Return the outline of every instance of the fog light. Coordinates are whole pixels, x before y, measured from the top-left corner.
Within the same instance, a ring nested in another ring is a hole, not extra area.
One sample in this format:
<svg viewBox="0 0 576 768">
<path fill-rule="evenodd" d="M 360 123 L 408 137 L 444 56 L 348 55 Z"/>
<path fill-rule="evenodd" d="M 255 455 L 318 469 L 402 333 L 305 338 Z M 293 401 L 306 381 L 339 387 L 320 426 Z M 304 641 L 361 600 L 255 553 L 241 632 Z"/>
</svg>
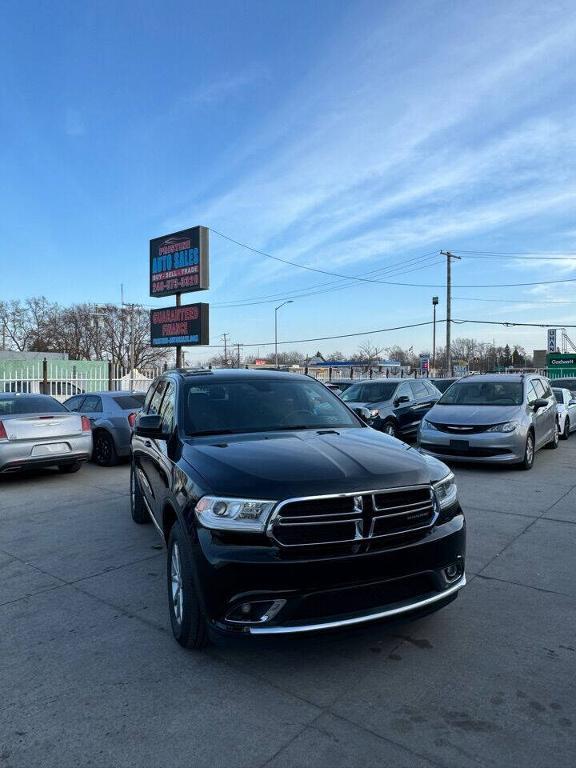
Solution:
<svg viewBox="0 0 576 768">
<path fill-rule="evenodd" d="M 450 565 L 444 568 L 444 574 L 448 582 L 449 581 L 453 581 L 460 577 L 462 573 L 462 564 L 459 562 Z"/>
<path fill-rule="evenodd" d="M 258 601 L 250 603 L 243 603 L 238 605 L 227 613 L 225 621 L 233 623 L 251 624 L 264 623 L 274 618 L 284 605 L 286 601 L 282 599 L 274 600 Z"/>
</svg>

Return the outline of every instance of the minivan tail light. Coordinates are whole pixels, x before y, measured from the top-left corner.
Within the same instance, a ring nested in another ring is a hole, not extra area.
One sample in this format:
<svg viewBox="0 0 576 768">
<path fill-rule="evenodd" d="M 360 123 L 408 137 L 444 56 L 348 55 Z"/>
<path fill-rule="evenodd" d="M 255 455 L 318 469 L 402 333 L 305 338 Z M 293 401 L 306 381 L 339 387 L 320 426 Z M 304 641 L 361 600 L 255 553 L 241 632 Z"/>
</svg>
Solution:
<svg viewBox="0 0 576 768">
<path fill-rule="evenodd" d="M 86 416 L 81 416 L 82 427 L 82 431 L 85 432 L 90 432 L 91 430 L 91 424 L 90 419 Z"/>
<path fill-rule="evenodd" d="M 0 440 L 7 440 L 7 434 L 4 425 L 2 421 L 0 421 Z"/>
<path fill-rule="evenodd" d="M 131 428 L 134 428 L 135 423 L 136 419 L 136 414 L 137 413 L 133 412 L 128 415 L 128 421 Z"/>
</svg>

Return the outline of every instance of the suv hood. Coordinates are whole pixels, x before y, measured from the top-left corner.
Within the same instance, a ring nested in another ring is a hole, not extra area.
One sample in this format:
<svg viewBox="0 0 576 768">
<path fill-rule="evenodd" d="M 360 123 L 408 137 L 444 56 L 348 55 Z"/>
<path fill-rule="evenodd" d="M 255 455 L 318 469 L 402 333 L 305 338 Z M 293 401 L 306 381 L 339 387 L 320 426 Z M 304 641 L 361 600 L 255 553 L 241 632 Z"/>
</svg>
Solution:
<svg viewBox="0 0 576 768">
<path fill-rule="evenodd" d="M 423 456 L 405 444 L 369 428 L 281 432 L 190 438 L 185 443 L 183 457 L 210 486 L 206 491 L 217 495 L 278 500 L 301 496 L 375 490 L 410 485 L 430 483 L 430 470 Z"/>
<path fill-rule="evenodd" d="M 446 405 L 434 405 L 424 418 L 428 421 L 440 424 L 469 425 L 490 425 L 519 419 L 522 406 L 483 406 L 461 405 L 456 406 Z"/>
</svg>

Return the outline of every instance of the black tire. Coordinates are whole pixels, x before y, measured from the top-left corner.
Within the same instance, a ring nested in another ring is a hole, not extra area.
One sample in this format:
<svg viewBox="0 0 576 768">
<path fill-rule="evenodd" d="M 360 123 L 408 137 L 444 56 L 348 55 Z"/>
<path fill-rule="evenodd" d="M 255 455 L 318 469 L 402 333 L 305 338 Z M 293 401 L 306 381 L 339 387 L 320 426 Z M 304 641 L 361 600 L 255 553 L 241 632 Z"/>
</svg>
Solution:
<svg viewBox="0 0 576 768">
<path fill-rule="evenodd" d="M 397 425 L 395 421 L 391 419 L 387 419 L 383 424 L 381 430 L 386 434 L 392 437 L 398 438 L 398 429 Z"/>
<path fill-rule="evenodd" d="M 100 466 L 112 466 L 118 463 L 118 459 L 115 444 L 113 438 L 108 432 L 102 430 L 94 433 L 94 442 L 92 456 L 93 461 Z"/>
<path fill-rule="evenodd" d="M 557 420 L 555 423 L 554 435 L 553 440 L 549 442 L 546 446 L 546 448 L 553 450 L 557 449 L 559 445 L 559 428 Z"/>
<path fill-rule="evenodd" d="M 130 477 L 130 499 L 131 515 L 134 522 L 138 524 L 146 524 L 151 522 L 150 516 L 145 506 L 141 489 L 134 470 L 134 466 L 132 462 L 131 466 Z"/>
<path fill-rule="evenodd" d="M 560 437 L 563 440 L 568 440 L 570 435 L 570 420 L 568 416 L 567 416 L 565 420 L 564 429 Z"/>
<path fill-rule="evenodd" d="M 62 464 L 58 465 L 59 471 L 64 474 L 69 474 L 74 473 L 79 471 L 83 463 L 79 461 L 76 461 L 72 463 Z"/>
<path fill-rule="evenodd" d="M 530 431 L 527 437 L 524 455 L 523 459 L 518 466 L 520 470 L 528 470 L 532 469 L 534 463 L 535 449 L 535 441 L 533 432 Z"/>
<path fill-rule="evenodd" d="M 185 648 L 198 650 L 206 647 L 209 641 L 208 625 L 200 604 L 195 586 L 194 570 L 189 540 L 186 536 L 179 522 L 177 520 L 171 529 L 168 541 L 167 564 L 166 572 L 167 576 L 167 588 L 170 618 L 174 636 L 178 643 Z M 179 576 L 177 575 L 174 560 L 175 556 L 179 564 Z"/>
</svg>

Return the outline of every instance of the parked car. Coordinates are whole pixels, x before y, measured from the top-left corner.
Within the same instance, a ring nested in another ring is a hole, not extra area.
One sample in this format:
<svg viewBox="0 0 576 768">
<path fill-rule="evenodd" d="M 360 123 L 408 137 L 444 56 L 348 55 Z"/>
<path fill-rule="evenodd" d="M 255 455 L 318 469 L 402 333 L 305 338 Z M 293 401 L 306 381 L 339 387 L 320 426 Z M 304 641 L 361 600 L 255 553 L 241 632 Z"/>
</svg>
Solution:
<svg viewBox="0 0 576 768">
<path fill-rule="evenodd" d="M 71 413 L 60 403 L 50 396 L 33 394 L 18 393 L 10 394 L 0 394 L 0 473 L 13 472 L 29 468 L 57 466 L 61 472 L 68 473 L 76 472 L 80 467 L 82 462 L 89 459 L 92 449 L 92 437 L 90 423 L 86 417 Z"/>
<path fill-rule="evenodd" d="M 561 439 L 567 440 L 571 432 L 576 431 L 576 394 L 567 389 L 553 387 L 552 391 L 556 400 L 557 406 L 558 426 Z"/>
<path fill-rule="evenodd" d="M 94 462 L 102 466 L 111 466 L 117 463 L 119 459 L 130 455 L 132 431 L 137 412 L 141 409 L 145 398 L 145 393 L 123 391 L 89 393 L 76 396 L 65 401 L 64 405 L 71 411 L 83 414 L 89 418 L 93 433 L 93 447 L 92 458 Z"/>
<path fill-rule="evenodd" d="M 432 383 L 439 391 L 440 393 L 444 393 L 454 382 L 458 380 L 458 378 L 433 378 L 428 380 L 432 382 Z"/>
<path fill-rule="evenodd" d="M 524 469 L 531 469 L 535 452 L 544 446 L 557 448 L 559 437 L 556 402 L 548 381 L 541 376 L 520 374 L 487 374 L 462 378 L 451 386 L 424 419 L 419 430 L 418 443 L 424 452 L 444 459 L 518 464 Z"/>
<path fill-rule="evenodd" d="M 440 397 L 440 393 L 427 379 L 418 379 L 385 378 L 374 380 L 359 381 L 344 392 L 341 399 L 354 409 L 364 407 L 370 411 L 371 426 L 392 436 L 407 436 L 415 434 L 422 418 Z"/>
<path fill-rule="evenodd" d="M 340 379 L 333 379 L 328 382 L 329 388 L 335 388 L 338 390 L 337 394 L 341 394 L 354 384 L 362 380 L 357 378 L 356 379 L 346 378 Z"/>
<path fill-rule="evenodd" d="M 207 643 L 208 629 L 230 635 L 269 635 L 317 631 L 399 616 L 413 617 L 447 605 L 464 585 L 465 525 L 453 474 L 444 464 L 368 427 L 318 381 L 292 373 L 227 369 L 197 372 L 171 371 L 156 379 L 137 418 L 132 440 L 131 511 L 135 523 L 153 522 L 167 545 L 167 582 L 169 611 L 174 636 L 182 646 L 198 648 Z"/>
<path fill-rule="evenodd" d="M 570 390 L 572 392 L 576 392 L 576 378 L 566 377 L 558 378 L 549 379 L 549 382 L 552 387 L 563 388 Z"/>
</svg>

